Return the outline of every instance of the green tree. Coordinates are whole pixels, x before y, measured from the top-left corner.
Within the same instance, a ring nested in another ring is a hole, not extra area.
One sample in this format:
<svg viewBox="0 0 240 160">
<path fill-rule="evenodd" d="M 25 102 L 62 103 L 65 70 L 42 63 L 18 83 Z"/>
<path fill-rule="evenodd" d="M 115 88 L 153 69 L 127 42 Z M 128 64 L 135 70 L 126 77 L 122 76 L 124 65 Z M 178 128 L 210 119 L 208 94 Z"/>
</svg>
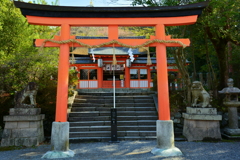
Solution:
<svg viewBox="0 0 240 160">
<path fill-rule="evenodd" d="M 176 35 L 176 37 L 183 37 L 178 35 L 183 33 L 182 31 L 186 30 L 185 35 L 191 38 L 191 46 L 184 50 L 184 55 L 180 54 L 185 57 L 191 57 L 193 62 L 195 64 L 193 68 L 205 71 L 212 72 L 215 76 L 215 72 L 219 74 L 213 78 L 214 84 L 218 84 L 218 89 L 222 89 L 224 87 L 229 76 L 229 66 L 229 62 L 236 64 L 236 61 L 232 61 L 236 55 L 235 53 L 239 45 L 239 28 L 239 18 L 240 16 L 239 11 L 240 1 L 226 0 L 219 1 L 217 0 L 209 0 L 209 4 L 203 12 L 198 21 L 195 25 L 190 26 L 178 27 L 169 27 L 166 31 L 172 35 Z M 133 0 L 133 5 L 154 6 L 173 6 L 194 3 L 199 2 L 204 0 L 163 0 L 159 1 L 153 0 Z M 176 57 L 179 54 L 173 53 Z M 216 72 L 216 69 L 219 69 L 219 72 Z M 237 69 L 232 68 L 235 72 Z M 219 83 L 216 82 L 218 78 Z M 216 86 L 214 90 L 217 90 Z M 171 48 L 170 51 L 171 54 Z"/>
<path fill-rule="evenodd" d="M 33 46 L 33 39 L 42 38 L 48 39 L 53 37 L 57 33 L 58 29 L 56 27 L 40 26 L 29 25 L 26 20 L 24 16 L 22 16 L 20 10 L 15 7 L 12 1 L 6 0 L 1 1 L 0 20 L 1 27 L 0 46 L 0 68 L 1 66 L 0 86 L 1 86 L 0 90 L 13 93 L 14 91 L 19 90 L 24 86 L 30 81 L 34 81 L 42 85 L 47 85 L 45 84 L 41 84 L 40 80 L 44 77 L 50 79 L 50 75 L 56 74 L 57 70 L 58 54 L 58 49 L 54 48 L 47 48 L 40 52 L 39 53 L 39 49 Z"/>
<path fill-rule="evenodd" d="M 228 0 L 224 0 L 220 1 L 216 0 L 211 0 L 208 7 L 207 7 L 203 13 L 202 17 L 200 17 L 199 23 L 203 25 L 204 32 L 207 34 L 209 40 L 211 41 L 218 59 L 219 67 L 220 75 L 219 73 L 220 80 L 219 85 L 219 89 L 222 89 L 226 84 L 227 80 L 229 77 L 229 60 L 231 59 L 232 51 L 234 51 L 230 49 L 232 44 L 233 45 L 239 46 L 240 35 L 239 33 L 240 29 L 239 24 L 239 17 L 240 19 L 239 11 L 240 1 Z"/>
<path fill-rule="evenodd" d="M 15 7 L 12 1 L 8 0 L 1 0 L 0 3 L 0 105 L 5 107 L 0 110 L 0 125 L 3 127 L 2 116 L 8 114 L 9 108 L 13 108 L 13 100 L 14 96 L 8 96 L 11 94 L 13 95 L 15 91 L 18 91 L 25 87 L 27 83 L 33 81 L 39 84 L 39 88 L 37 98 L 38 107 L 40 107 L 45 115 L 44 127 L 46 136 L 51 134 L 51 125 L 54 118 L 56 95 L 58 59 L 58 55 L 59 51 L 58 48 L 44 48 L 40 52 L 39 49 L 33 46 L 33 39 L 52 39 L 60 30 L 56 27 L 29 25 L 25 17 L 21 14 L 20 10 Z M 2 90 L 7 93 L 2 94 Z M 53 80 L 49 79 L 53 76 Z M 46 1 L 41 0 L 42 3 Z"/>
</svg>

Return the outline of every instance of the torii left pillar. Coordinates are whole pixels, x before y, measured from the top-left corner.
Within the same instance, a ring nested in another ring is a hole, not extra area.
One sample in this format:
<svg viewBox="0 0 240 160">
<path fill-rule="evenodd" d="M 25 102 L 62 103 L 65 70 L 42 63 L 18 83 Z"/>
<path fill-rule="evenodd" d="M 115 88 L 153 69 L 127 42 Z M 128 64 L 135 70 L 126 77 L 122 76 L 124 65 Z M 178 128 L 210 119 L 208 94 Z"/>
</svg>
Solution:
<svg viewBox="0 0 240 160">
<path fill-rule="evenodd" d="M 69 63 L 69 45 L 70 44 L 66 43 L 60 45 L 59 63 L 58 70 L 58 79 L 57 92 L 56 111 L 55 122 L 52 123 L 52 127 L 51 140 L 52 151 L 48 151 L 47 153 L 42 156 L 42 158 L 46 158 L 50 159 L 55 158 L 64 158 L 71 157 L 75 156 L 73 151 L 69 149 L 69 122 L 67 122 L 67 115 L 66 113 L 67 109 L 68 93 Z M 61 27 L 61 33 L 60 40 L 68 40 L 70 37 L 70 25 L 68 24 L 62 24 Z"/>
</svg>

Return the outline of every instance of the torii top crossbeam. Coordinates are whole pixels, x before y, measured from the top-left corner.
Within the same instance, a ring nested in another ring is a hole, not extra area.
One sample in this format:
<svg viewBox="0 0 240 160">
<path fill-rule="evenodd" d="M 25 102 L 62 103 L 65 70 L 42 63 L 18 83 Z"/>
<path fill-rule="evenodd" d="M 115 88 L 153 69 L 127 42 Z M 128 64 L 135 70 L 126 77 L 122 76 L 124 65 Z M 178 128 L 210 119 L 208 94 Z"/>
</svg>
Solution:
<svg viewBox="0 0 240 160">
<path fill-rule="evenodd" d="M 158 108 L 159 120 L 170 120 L 169 98 L 168 89 L 166 47 L 173 47 L 189 46 L 190 42 L 188 39 L 171 39 L 171 37 L 165 35 L 165 26 L 174 26 L 194 24 L 204 8 L 207 6 L 208 2 L 204 2 L 187 5 L 164 7 L 71 7 L 40 5 L 14 1 L 15 6 L 21 9 L 22 14 L 26 17 L 29 23 L 35 25 L 61 26 L 61 36 L 55 36 L 54 40 L 59 41 L 64 41 L 67 43 L 56 43 L 52 41 L 46 42 L 45 47 L 60 47 L 58 74 L 57 103 L 56 110 L 56 122 L 67 122 L 67 108 L 68 86 L 69 53 L 69 43 L 74 41 L 68 42 L 66 41 L 70 39 L 81 43 L 74 43 L 74 46 L 85 46 L 82 44 L 93 45 L 97 45 L 114 40 L 124 44 L 133 46 L 140 45 L 148 41 L 148 39 L 118 39 L 118 26 L 155 26 L 155 36 L 152 36 L 150 40 L 154 40 L 155 39 L 163 41 L 159 43 L 154 42 L 147 45 L 156 47 L 157 63 L 158 103 Z M 108 39 L 86 39 L 76 40 L 74 37 L 70 36 L 70 26 L 108 26 Z M 38 48 L 46 41 L 42 39 L 35 40 L 35 44 Z M 115 46 L 120 46 L 116 44 Z M 108 45 L 103 46 L 107 47 Z"/>
</svg>

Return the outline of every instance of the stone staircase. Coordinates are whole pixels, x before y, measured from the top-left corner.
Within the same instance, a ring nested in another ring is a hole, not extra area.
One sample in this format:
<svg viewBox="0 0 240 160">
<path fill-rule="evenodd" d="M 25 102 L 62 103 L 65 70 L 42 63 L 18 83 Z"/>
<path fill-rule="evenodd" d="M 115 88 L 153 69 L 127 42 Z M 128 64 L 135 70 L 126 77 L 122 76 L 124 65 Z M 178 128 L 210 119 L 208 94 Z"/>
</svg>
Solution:
<svg viewBox="0 0 240 160">
<path fill-rule="evenodd" d="M 70 142 L 87 141 L 111 141 L 111 131 L 110 110 L 113 106 L 113 93 L 79 93 L 82 95 L 77 95 L 72 106 L 71 111 L 69 114 L 70 130 Z M 154 101 L 151 95 L 143 93 L 144 92 L 139 93 L 133 92 L 129 93 L 123 92 L 125 93 L 116 93 L 117 122 L 118 128 L 118 140 L 139 140 L 156 139 L 156 127 L 157 113 Z"/>
</svg>

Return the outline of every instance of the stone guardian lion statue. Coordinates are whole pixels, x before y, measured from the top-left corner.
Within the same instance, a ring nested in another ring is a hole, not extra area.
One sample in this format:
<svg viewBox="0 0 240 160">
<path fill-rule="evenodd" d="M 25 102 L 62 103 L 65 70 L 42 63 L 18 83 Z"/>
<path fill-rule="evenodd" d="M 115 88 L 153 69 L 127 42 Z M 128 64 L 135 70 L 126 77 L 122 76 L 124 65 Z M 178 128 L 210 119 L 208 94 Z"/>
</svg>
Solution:
<svg viewBox="0 0 240 160">
<path fill-rule="evenodd" d="M 211 107 L 210 103 L 210 99 L 211 99 L 209 94 L 203 87 L 201 82 L 199 81 L 195 81 L 193 82 L 192 83 L 192 87 L 191 85 L 192 93 L 192 107 L 200 107 L 204 108 L 207 107 Z"/>
<path fill-rule="evenodd" d="M 14 101 L 15 103 L 15 108 L 32 108 L 36 107 L 36 98 L 38 87 L 37 83 L 33 82 L 29 82 L 26 87 L 22 90 L 15 93 Z M 30 104 L 23 103 L 26 99 L 28 96 L 30 100 Z"/>
</svg>

